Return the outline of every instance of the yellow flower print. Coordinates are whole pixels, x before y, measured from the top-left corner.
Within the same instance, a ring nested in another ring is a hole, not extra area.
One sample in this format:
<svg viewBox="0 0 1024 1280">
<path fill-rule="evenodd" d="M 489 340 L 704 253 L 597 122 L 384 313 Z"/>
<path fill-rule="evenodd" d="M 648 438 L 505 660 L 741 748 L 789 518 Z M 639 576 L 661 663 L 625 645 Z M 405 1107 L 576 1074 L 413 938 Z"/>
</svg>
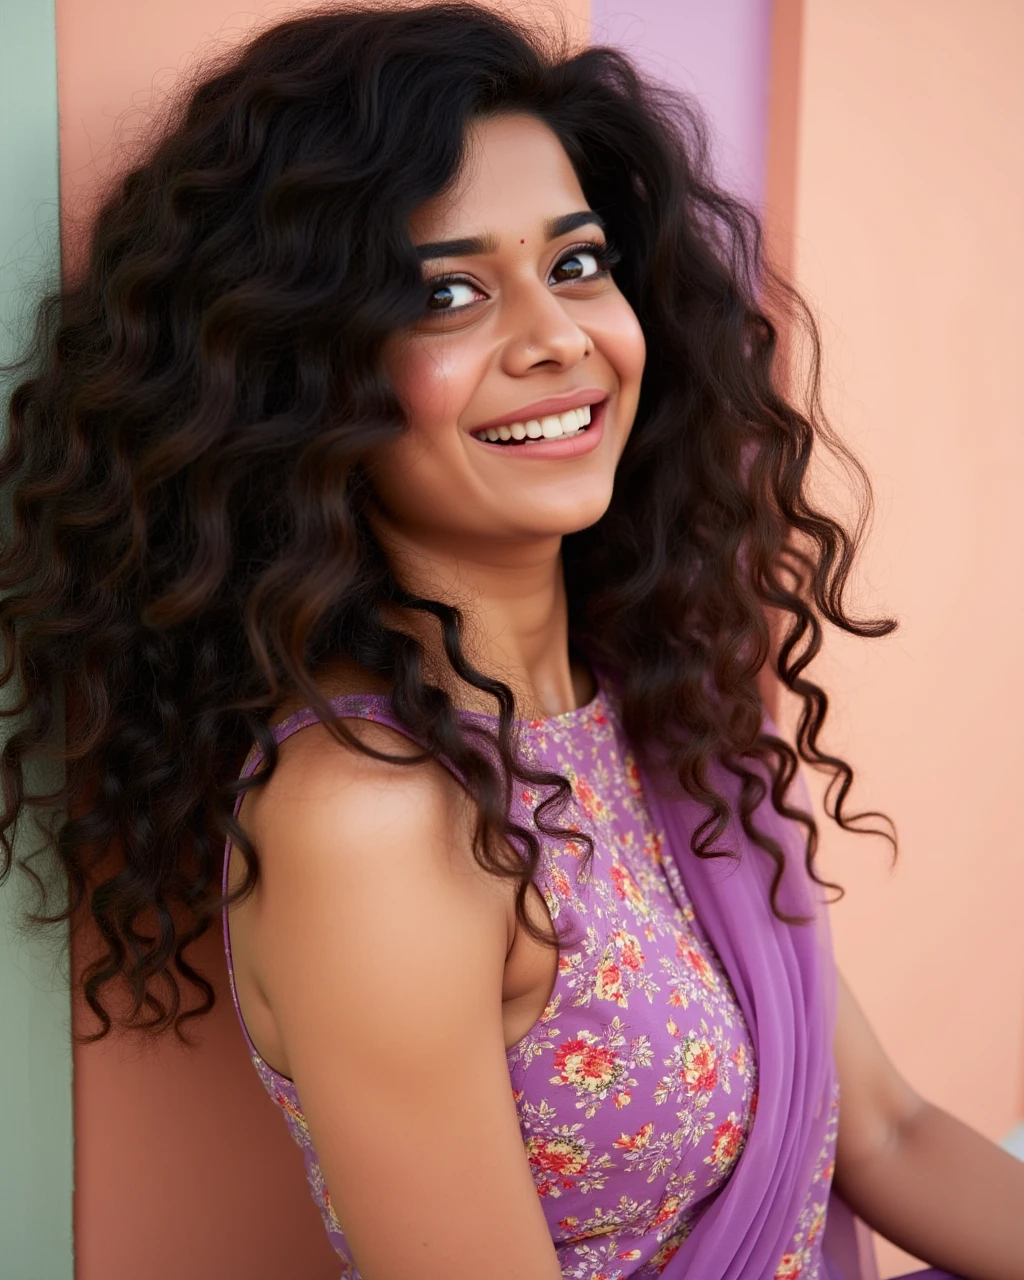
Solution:
<svg viewBox="0 0 1024 1280">
<path fill-rule="evenodd" d="M 542 1196 L 559 1196 L 563 1190 L 574 1188 L 577 1179 L 586 1171 L 589 1161 L 588 1149 L 585 1143 L 571 1136 L 565 1135 L 553 1137 L 532 1136 L 525 1143 L 526 1153 L 537 1184 L 538 1193 Z"/>
<path fill-rule="evenodd" d="M 285 1119 L 292 1137 L 301 1146 L 309 1145 L 310 1139 L 308 1125 L 303 1113 L 294 1101 L 278 1086 L 272 1089 L 272 1097 L 285 1114 Z"/>
<path fill-rule="evenodd" d="M 686 965 L 691 969 L 708 991 L 716 991 L 719 986 L 719 981 L 706 957 L 702 955 L 685 935 L 679 934 L 677 941 L 677 956 L 685 961 Z"/>
<path fill-rule="evenodd" d="M 650 1226 L 656 1228 L 676 1217 L 687 1201 L 685 1197 L 677 1194 L 669 1194 L 664 1197 Z"/>
<path fill-rule="evenodd" d="M 797 1280 L 803 1271 L 801 1256 L 795 1253 L 785 1253 L 782 1258 L 774 1274 L 773 1280 Z"/>
<path fill-rule="evenodd" d="M 635 972 L 643 966 L 645 959 L 638 939 L 624 930 L 616 930 L 611 935 L 611 940 L 619 950 L 621 963 L 623 967 Z"/>
<path fill-rule="evenodd" d="M 705 1157 L 705 1163 L 714 1164 L 719 1174 L 724 1175 L 730 1170 L 745 1145 L 745 1132 L 739 1124 L 737 1113 L 731 1113 L 715 1130 L 711 1156 Z"/>
<path fill-rule="evenodd" d="M 826 1205 L 814 1205 L 814 1216 L 808 1231 L 806 1243 L 807 1248 L 811 1248 L 820 1233 L 824 1227 L 826 1218 Z"/>
<path fill-rule="evenodd" d="M 641 1150 L 646 1147 L 654 1131 L 654 1122 L 647 1122 L 633 1135 L 622 1133 L 619 1138 L 614 1140 L 613 1144 L 616 1148 L 633 1151 Z"/>
<path fill-rule="evenodd" d="M 554 867 L 551 874 L 551 879 L 552 887 L 556 894 L 562 898 L 567 899 L 572 896 L 572 888 L 569 879 L 559 867 Z"/>
<path fill-rule="evenodd" d="M 617 1058 L 613 1051 L 599 1042 L 598 1038 L 589 1032 L 581 1032 L 579 1036 L 562 1044 L 556 1052 L 553 1064 L 558 1074 L 550 1078 L 551 1083 L 572 1085 L 577 1091 L 593 1094 L 603 1092 L 624 1073 L 624 1065 Z"/>
<path fill-rule="evenodd" d="M 646 912 L 647 905 L 642 892 L 631 872 L 622 864 L 616 861 L 611 864 L 610 875 L 616 895 L 622 900 L 627 902 L 635 908 Z"/>
<path fill-rule="evenodd" d="M 680 1070 L 680 1076 L 686 1086 L 688 1094 L 692 1095 L 713 1090 L 718 1082 L 718 1062 L 714 1043 L 710 1040 L 690 1034 L 684 1039 L 682 1049 L 682 1062 Z"/>
<path fill-rule="evenodd" d="M 653 1267 L 656 1274 L 661 1274 L 678 1251 L 689 1234 L 689 1228 L 685 1226 L 679 1231 L 670 1236 L 653 1256 L 649 1265 Z"/>
<path fill-rule="evenodd" d="M 572 779 L 575 792 L 584 810 L 589 817 L 598 820 L 606 819 L 609 815 L 609 810 L 607 804 L 593 789 L 585 777 L 577 775 Z"/>
<path fill-rule="evenodd" d="M 314 1197 L 320 1208 L 331 1230 L 340 1233 L 342 1232 L 342 1225 L 334 1209 L 328 1189 L 319 1165 L 314 1163 L 309 1170 L 308 1178 Z"/>
<path fill-rule="evenodd" d="M 604 958 L 598 963 L 595 973 L 594 991 L 598 999 L 613 1001 L 623 1007 L 627 1006 L 627 998 L 622 989 L 622 974 L 618 965 L 610 958 Z"/>
<path fill-rule="evenodd" d="M 657 865 L 661 865 L 663 861 L 663 855 L 664 839 L 661 833 L 656 831 L 651 831 L 645 834 L 643 851 L 648 860 Z"/>
</svg>

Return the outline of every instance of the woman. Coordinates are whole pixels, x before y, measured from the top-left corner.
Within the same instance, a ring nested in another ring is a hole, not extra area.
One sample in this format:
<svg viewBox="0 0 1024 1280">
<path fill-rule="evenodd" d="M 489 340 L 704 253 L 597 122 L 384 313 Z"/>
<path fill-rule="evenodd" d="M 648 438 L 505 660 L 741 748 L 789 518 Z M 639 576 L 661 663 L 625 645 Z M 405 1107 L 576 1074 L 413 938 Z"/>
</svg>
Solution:
<svg viewBox="0 0 1024 1280">
<path fill-rule="evenodd" d="M 267 31 L 204 81 L 100 210 L 83 275 L 43 312 L 33 374 L 14 391 L 3 471 L 14 519 L 2 566 L 4 625 L 28 720 L 5 748 L 6 832 L 24 807 L 23 760 L 49 743 L 55 674 L 68 682 L 66 802 L 74 808 L 54 837 L 75 910 L 86 903 L 109 950 L 86 972 L 85 996 L 107 1034 L 110 983 L 126 982 L 135 1002 L 124 1021 L 159 1033 L 209 1010 L 213 991 L 185 953 L 221 910 L 234 996 L 254 1064 L 296 1138 L 345 1275 L 384 1279 L 873 1277 L 863 1221 L 930 1261 L 979 1280 L 1021 1276 L 1024 1173 L 1009 1156 L 920 1098 L 890 1065 L 835 970 L 798 756 L 840 778 L 836 822 L 853 772 L 818 746 L 827 701 L 803 670 L 820 646 L 820 618 L 865 637 L 889 634 L 895 623 L 852 620 L 842 602 L 857 540 L 807 498 L 804 474 L 815 439 L 844 454 L 812 404 L 805 415 L 779 392 L 775 330 L 758 297 L 799 304 L 762 263 L 756 219 L 712 184 L 700 118 L 607 49 L 561 54 L 502 17 L 456 5 L 309 15 Z M 768 613 L 791 621 L 772 665 L 805 706 L 795 751 L 766 716 L 757 682 L 770 654 Z M 113 844 L 122 860 L 111 873 L 96 858 Z"/>
</svg>

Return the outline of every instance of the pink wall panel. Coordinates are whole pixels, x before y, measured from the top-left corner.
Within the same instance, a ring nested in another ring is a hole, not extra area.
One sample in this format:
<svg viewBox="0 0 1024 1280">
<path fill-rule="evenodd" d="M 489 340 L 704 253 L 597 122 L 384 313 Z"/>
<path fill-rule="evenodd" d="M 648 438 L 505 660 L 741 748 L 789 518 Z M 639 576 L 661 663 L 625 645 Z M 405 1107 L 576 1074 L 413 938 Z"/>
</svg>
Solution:
<svg viewBox="0 0 1024 1280">
<path fill-rule="evenodd" d="M 772 9 L 772 0 L 669 0 L 591 0 L 592 42 L 614 44 L 630 54 L 651 74 L 677 88 L 693 93 L 708 113 L 716 136 L 715 155 L 722 182 L 759 206 L 764 198 Z"/>
</svg>

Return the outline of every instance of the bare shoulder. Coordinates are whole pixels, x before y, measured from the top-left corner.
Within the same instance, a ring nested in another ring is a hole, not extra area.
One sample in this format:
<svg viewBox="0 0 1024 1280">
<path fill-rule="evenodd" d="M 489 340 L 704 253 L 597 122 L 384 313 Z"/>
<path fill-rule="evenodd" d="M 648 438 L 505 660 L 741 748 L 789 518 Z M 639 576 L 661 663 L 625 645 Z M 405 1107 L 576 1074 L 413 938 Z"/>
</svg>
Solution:
<svg viewBox="0 0 1024 1280">
<path fill-rule="evenodd" d="M 258 847 L 263 897 L 275 891 L 291 895 L 302 871 L 332 879 L 346 872 L 356 874 L 361 866 L 379 878 L 380 887 L 400 891 L 395 879 L 409 875 L 411 859 L 423 873 L 447 875 L 476 870 L 477 889 L 498 901 L 502 896 L 495 881 L 478 867 L 472 855 L 472 836 L 475 814 L 471 800 L 449 770 L 397 729 L 365 718 L 344 717 L 343 724 L 361 746 L 339 742 L 325 725 L 317 721 L 280 742 L 277 765 L 266 783 L 245 797 L 241 819 Z"/>
<path fill-rule="evenodd" d="M 560 1271 L 524 1152 L 508 1076 L 502 1013 L 502 985 L 507 949 L 507 891 L 472 858 L 473 806 L 453 776 L 435 760 L 407 764 L 375 759 L 314 724 L 283 740 L 278 766 L 258 795 L 248 821 L 260 861 L 261 878 L 250 935 L 263 993 L 299 1096 L 330 1194 L 361 1271 L 389 1279 L 415 1274 L 429 1280 L 475 1280 L 475 1259 L 493 1255 L 495 1280 L 526 1275 L 556 1279 Z M 419 748 L 397 731 L 369 721 L 346 719 L 366 745 L 397 755 L 417 755 Z M 403 1187 L 404 1231 L 395 1233 L 391 1211 L 395 1185 Z"/>
</svg>

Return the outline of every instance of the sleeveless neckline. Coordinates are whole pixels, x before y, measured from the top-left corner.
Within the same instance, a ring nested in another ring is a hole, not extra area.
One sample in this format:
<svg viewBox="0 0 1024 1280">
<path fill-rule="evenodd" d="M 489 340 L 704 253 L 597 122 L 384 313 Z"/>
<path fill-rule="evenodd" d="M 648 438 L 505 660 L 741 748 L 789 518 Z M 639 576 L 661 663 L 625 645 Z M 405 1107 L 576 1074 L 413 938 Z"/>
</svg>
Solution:
<svg viewBox="0 0 1024 1280">
<path fill-rule="evenodd" d="M 541 729 L 570 726 L 576 719 L 590 717 L 598 709 L 604 705 L 604 693 L 599 680 L 594 675 L 595 693 L 589 701 L 578 707 L 547 717 L 519 717 L 514 720 L 515 725 Z M 459 710 L 458 715 L 497 722 L 499 718 L 498 713 Z"/>
<path fill-rule="evenodd" d="M 595 689 L 593 697 L 581 706 L 547 717 L 516 717 L 512 723 L 522 728 L 543 729 L 568 728 L 578 719 L 587 719 L 606 707 L 604 689 L 596 673 L 592 673 Z M 359 710 L 373 707 L 386 709 L 391 707 L 390 695 L 382 693 L 351 693 L 330 696 L 327 701 L 332 708 L 350 708 L 358 714 Z M 277 724 L 272 731 L 276 739 L 289 736 L 294 727 L 301 722 L 310 722 L 317 718 L 310 705 L 306 705 L 291 713 Z M 480 720 L 497 724 L 500 718 L 497 713 L 455 708 L 459 717 Z"/>
</svg>

